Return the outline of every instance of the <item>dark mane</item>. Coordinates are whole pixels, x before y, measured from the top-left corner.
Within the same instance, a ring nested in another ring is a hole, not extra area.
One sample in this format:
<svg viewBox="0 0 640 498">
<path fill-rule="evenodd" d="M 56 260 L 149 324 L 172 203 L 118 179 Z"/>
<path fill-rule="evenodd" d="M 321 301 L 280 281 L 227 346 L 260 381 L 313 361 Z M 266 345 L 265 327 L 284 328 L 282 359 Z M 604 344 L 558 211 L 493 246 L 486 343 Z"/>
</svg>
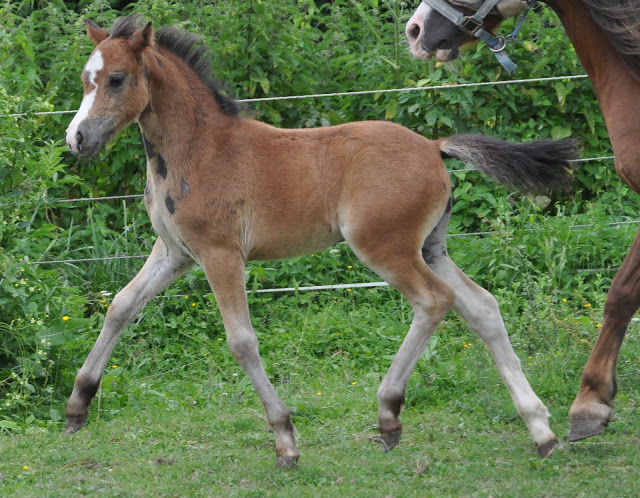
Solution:
<svg viewBox="0 0 640 498">
<path fill-rule="evenodd" d="M 636 0 L 582 0 L 591 16 L 599 27 L 603 30 L 609 40 L 621 56 L 628 68 L 636 78 L 640 79 L 640 3 Z"/>
<path fill-rule="evenodd" d="M 116 19 L 113 27 L 110 33 L 110 38 L 114 39 L 117 38 L 130 38 L 136 30 L 142 27 L 142 21 L 140 17 L 136 15 L 128 15 L 130 16 L 123 17 Z"/>
<path fill-rule="evenodd" d="M 193 70 L 207 87 L 225 114 L 230 115 L 238 115 L 243 107 L 230 96 L 222 84 L 213 78 L 211 64 L 207 48 L 201 36 L 181 30 L 167 25 L 155 31 L 155 41 L 158 46 L 168 50 L 181 59 Z M 138 29 L 142 26 L 141 18 L 136 15 L 130 15 L 116 20 L 110 35 L 111 38 L 128 38 Z"/>
</svg>

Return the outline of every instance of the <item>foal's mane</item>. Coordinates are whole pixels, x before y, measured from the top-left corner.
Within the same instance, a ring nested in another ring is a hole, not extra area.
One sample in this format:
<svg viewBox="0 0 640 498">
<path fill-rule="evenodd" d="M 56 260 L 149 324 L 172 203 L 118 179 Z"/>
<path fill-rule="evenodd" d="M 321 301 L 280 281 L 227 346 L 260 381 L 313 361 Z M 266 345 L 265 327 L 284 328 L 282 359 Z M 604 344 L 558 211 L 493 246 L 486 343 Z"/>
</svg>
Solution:
<svg viewBox="0 0 640 498">
<path fill-rule="evenodd" d="M 636 78 L 640 79 L 640 3 L 636 0 L 582 0 L 595 22 L 604 32 L 609 40 L 621 56 L 628 68 Z"/>
<path fill-rule="evenodd" d="M 172 53 L 186 63 L 206 86 L 225 114 L 234 116 L 239 114 L 242 109 L 241 104 L 229 96 L 222 84 L 213 78 L 209 52 L 201 36 L 170 26 L 157 29 L 154 35 L 156 44 Z M 143 26 L 140 16 L 130 15 L 116 20 L 110 34 L 110 38 L 129 38 L 138 29 Z"/>
</svg>

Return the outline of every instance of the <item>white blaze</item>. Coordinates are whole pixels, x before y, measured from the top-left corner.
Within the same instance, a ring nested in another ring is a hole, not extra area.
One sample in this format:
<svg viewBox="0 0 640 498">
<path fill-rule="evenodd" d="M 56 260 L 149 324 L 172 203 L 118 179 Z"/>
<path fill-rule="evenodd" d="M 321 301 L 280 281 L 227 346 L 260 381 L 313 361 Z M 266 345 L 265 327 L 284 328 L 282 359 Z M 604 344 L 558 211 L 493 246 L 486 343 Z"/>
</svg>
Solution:
<svg viewBox="0 0 640 498">
<path fill-rule="evenodd" d="M 97 74 L 104 66 L 104 61 L 100 50 L 95 50 L 85 66 L 85 70 L 88 74 L 88 82 L 91 88 L 90 92 L 84 95 L 80 108 L 68 127 L 66 131 L 66 140 L 73 152 L 78 152 L 76 140 L 76 135 L 79 124 L 87 117 L 94 103 L 97 94 L 98 86 L 95 81 Z"/>
</svg>

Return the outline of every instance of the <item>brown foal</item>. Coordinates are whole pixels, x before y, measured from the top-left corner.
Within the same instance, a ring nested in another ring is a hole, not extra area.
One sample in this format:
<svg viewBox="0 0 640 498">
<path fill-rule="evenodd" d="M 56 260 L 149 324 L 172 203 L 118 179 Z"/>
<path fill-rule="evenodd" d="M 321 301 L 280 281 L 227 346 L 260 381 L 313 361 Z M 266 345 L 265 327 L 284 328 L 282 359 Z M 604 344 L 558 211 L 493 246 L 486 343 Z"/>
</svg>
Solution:
<svg viewBox="0 0 640 498">
<path fill-rule="evenodd" d="M 144 305 L 196 262 L 204 269 L 220 310 L 231 351 L 250 378 L 262 402 L 275 437 L 276 465 L 293 466 L 299 457 L 289 411 L 277 395 L 264 370 L 249 315 L 244 276 L 246 260 L 283 258 L 318 251 L 345 239 L 359 258 L 407 298 L 415 311 L 411 327 L 379 389 L 379 428 L 385 449 L 393 448 L 399 442 L 402 426 L 398 419 L 408 378 L 436 326 L 451 307 L 455 308 L 488 345 L 518 410 L 527 425 L 542 458 L 552 453 L 556 440 L 548 425 L 546 409 L 529 385 L 512 348 L 494 297 L 468 279 L 447 255 L 445 236 L 451 209 L 451 186 L 441 157 L 455 157 L 472 163 L 495 179 L 530 190 L 561 185 L 570 177 L 566 162 L 577 155 L 574 142 L 542 140 L 517 145 L 486 137 L 459 135 L 432 141 L 390 122 L 359 122 L 317 129 L 283 130 L 242 116 L 235 101 L 226 96 L 209 77 L 210 68 L 198 37 L 169 27 L 154 31 L 150 22 L 143 27 L 131 16 L 117 20 L 110 33 L 87 20 L 88 35 L 96 46 L 83 71 L 84 99 L 66 134 L 72 152 L 91 157 L 124 127 L 136 119 L 142 132 L 147 158 L 146 208 L 158 237 L 151 254 L 137 276 L 115 296 L 107 314 L 100 336 L 79 372 L 66 411 L 68 433 L 73 433 L 86 423 L 90 404 L 98 388 L 105 367 L 118 337 Z"/>
</svg>

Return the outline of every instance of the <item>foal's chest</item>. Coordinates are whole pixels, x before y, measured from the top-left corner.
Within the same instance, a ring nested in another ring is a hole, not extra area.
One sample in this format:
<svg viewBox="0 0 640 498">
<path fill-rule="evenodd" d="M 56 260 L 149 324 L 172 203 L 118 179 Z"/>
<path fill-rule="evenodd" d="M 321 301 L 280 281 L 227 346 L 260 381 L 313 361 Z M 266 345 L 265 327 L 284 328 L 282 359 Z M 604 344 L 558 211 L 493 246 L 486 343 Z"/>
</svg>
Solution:
<svg viewBox="0 0 640 498">
<path fill-rule="evenodd" d="M 147 154 L 147 179 L 144 196 L 145 205 L 153 227 L 156 232 L 166 244 L 179 248 L 184 252 L 184 245 L 175 221 L 175 215 L 180 193 L 189 189 L 188 184 L 182 185 L 176 185 L 175 179 L 169 173 L 169 167 L 165 159 L 145 137 L 145 150 Z"/>
</svg>

